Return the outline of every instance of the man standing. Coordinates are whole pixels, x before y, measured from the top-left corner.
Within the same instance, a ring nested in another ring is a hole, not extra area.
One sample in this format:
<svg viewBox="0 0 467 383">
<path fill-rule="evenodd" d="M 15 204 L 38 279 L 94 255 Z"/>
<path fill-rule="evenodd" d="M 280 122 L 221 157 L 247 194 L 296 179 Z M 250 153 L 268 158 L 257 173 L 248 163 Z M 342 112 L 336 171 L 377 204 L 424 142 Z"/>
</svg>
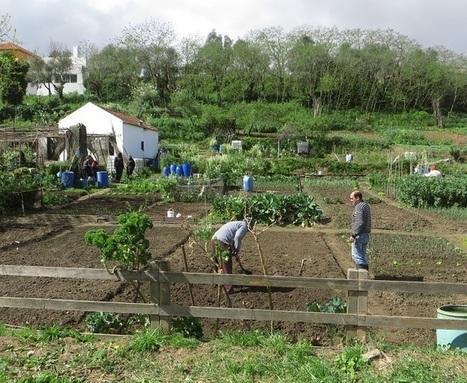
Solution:
<svg viewBox="0 0 467 383">
<path fill-rule="evenodd" d="M 352 216 L 352 230 L 350 238 L 352 242 L 352 258 L 356 265 L 357 269 L 363 269 L 368 270 L 368 261 L 366 253 L 367 247 L 369 240 L 369 235 L 371 231 L 371 215 L 370 206 L 363 199 L 361 191 L 353 191 L 350 196 L 351 203 L 353 204 L 354 208 Z"/>
<path fill-rule="evenodd" d="M 241 221 L 232 221 L 225 224 L 218 229 L 214 234 L 211 241 L 211 253 L 214 261 L 218 266 L 220 272 L 221 270 L 225 274 L 232 274 L 232 257 L 236 257 L 242 271 L 246 271 L 243 267 L 240 261 L 239 256 L 242 241 L 248 231 L 248 222 L 246 219 Z M 226 292 L 230 294 L 233 290 L 232 285 L 225 285 Z"/>
<path fill-rule="evenodd" d="M 124 164 L 123 157 L 121 152 L 120 151 L 116 157 L 115 156 L 114 162 L 114 166 L 116 173 L 116 182 L 120 182 L 123 172 L 124 168 Z"/>
</svg>

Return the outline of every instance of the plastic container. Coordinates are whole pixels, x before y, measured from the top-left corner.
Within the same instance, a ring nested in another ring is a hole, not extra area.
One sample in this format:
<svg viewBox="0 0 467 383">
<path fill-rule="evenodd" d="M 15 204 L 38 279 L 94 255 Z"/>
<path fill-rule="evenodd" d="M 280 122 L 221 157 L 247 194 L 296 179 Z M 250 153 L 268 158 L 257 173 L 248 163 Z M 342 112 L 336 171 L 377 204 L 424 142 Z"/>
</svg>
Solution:
<svg viewBox="0 0 467 383">
<path fill-rule="evenodd" d="M 96 173 L 97 183 L 97 187 L 101 188 L 105 188 L 109 186 L 108 174 L 107 171 L 99 171 L 97 172 Z"/>
<path fill-rule="evenodd" d="M 162 174 L 164 177 L 168 177 L 170 174 L 170 167 L 168 166 L 164 166 L 162 170 Z"/>
<path fill-rule="evenodd" d="M 72 188 L 74 185 L 74 172 L 72 171 L 65 171 L 60 174 L 61 179 L 61 183 L 64 187 L 65 188 Z"/>
<path fill-rule="evenodd" d="M 241 151 L 242 149 L 242 141 L 240 140 L 232 140 L 231 143 L 232 149 Z"/>
<path fill-rule="evenodd" d="M 183 174 L 183 169 L 181 165 L 178 165 L 176 168 L 176 175 L 182 177 L 183 177 L 184 173 Z"/>
<path fill-rule="evenodd" d="M 243 189 L 245 192 L 249 192 L 253 191 L 253 178 L 250 176 L 244 176 L 243 179 Z"/>
<path fill-rule="evenodd" d="M 81 188 L 85 189 L 88 188 L 89 184 L 88 185 L 88 180 L 85 178 L 80 178 L 80 184 Z"/>
<path fill-rule="evenodd" d="M 176 170 L 177 166 L 176 164 L 171 164 L 169 168 L 170 169 L 170 173 L 171 175 L 175 175 L 176 174 Z"/>
<path fill-rule="evenodd" d="M 219 153 L 224 153 L 225 151 L 225 146 L 224 144 L 220 144 L 219 147 Z"/>
<path fill-rule="evenodd" d="M 184 163 L 182 166 L 183 173 L 184 177 L 191 177 L 192 167 L 193 166 L 189 163 Z"/>
<path fill-rule="evenodd" d="M 300 141 L 298 142 L 297 143 L 297 153 L 300 154 L 309 154 L 309 145 L 308 141 Z"/>
<path fill-rule="evenodd" d="M 173 208 L 171 208 L 167 210 L 167 218 L 174 218 L 175 216 L 175 212 Z"/>
<path fill-rule="evenodd" d="M 437 345 L 444 346 L 448 346 L 452 348 L 457 348 L 464 352 L 467 352 L 467 330 L 445 329 L 436 329 Z M 437 309 L 437 318 L 442 319 L 467 320 L 467 305 L 446 305 Z"/>
</svg>

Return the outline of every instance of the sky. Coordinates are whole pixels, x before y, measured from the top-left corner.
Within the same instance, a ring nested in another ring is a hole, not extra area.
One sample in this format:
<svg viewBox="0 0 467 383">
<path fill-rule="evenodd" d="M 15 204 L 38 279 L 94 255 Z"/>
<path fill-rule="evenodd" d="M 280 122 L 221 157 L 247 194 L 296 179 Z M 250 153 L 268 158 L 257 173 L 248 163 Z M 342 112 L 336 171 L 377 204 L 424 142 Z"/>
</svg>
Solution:
<svg viewBox="0 0 467 383">
<path fill-rule="evenodd" d="M 320 27 L 336 27 L 340 30 L 352 28 L 369 29 L 392 29 L 417 41 L 425 47 L 442 46 L 458 53 L 467 53 L 467 0 L 271 0 L 66 0 L 0 0 L 0 16 L 7 14 L 11 17 L 10 23 L 16 30 L 16 37 L 23 47 L 43 55 L 47 55 L 51 40 L 69 48 L 83 41 L 89 41 L 101 48 L 119 36 L 124 27 L 140 24 L 151 19 L 170 24 L 178 37 L 198 36 L 204 39 L 214 28 L 218 34 L 227 35 L 234 40 L 246 36 L 250 31 L 270 27 L 281 27 L 287 32 L 304 25 Z"/>
</svg>

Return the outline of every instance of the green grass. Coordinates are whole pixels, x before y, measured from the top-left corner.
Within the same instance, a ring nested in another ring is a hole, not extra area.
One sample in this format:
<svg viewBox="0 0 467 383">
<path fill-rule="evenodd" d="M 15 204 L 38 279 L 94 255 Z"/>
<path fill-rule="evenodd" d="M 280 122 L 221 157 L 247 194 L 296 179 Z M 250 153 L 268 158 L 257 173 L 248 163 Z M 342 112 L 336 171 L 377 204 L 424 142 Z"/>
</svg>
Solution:
<svg viewBox="0 0 467 383">
<path fill-rule="evenodd" d="M 280 333 L 270 335 L 258 331 L 244 332 L 225 331 L 218 337 L 202 343 L 189 338 L 184 338 L 179 334 L 163 334 L 156 330 L 147 330 L 134 336 L 115 339 L 111 341 L 94 339 L 84 343 L 71 338 L 64 342 L 53 330 L 48 342 L 36 343 L 26 343 L 20 338 L 6 335 L 1 338 L 0 359 L 0 382 L 71 383 L 99 381 L 112 382 L 122 381 L 129 382 L 288 382 L 445 382 L 467 383 L 467 354 L 456 351 L 444 350 L 431 347 L 404 347 L 375 342 L 367 345 L 355 344 L 338 348 L 316 348 L 307 340 L 292 342 Z M 363 354 L 374 347 L 384 351 L 384 358 L 368 363 Z"/>
</svg>

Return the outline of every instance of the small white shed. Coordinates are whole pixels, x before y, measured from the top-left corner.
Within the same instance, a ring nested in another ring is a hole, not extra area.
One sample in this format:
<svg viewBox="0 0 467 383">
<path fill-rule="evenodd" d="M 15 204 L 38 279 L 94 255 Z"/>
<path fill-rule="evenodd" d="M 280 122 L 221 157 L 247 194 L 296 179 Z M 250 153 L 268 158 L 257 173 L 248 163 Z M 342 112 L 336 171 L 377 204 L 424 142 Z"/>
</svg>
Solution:
<svg viewBox="0 0 467 383">
<path fill-rule="evenodd" d="M 130 155 L 134 158 L 145 159 L 155 159 L 159 150 L 159 132 L 154 128 L 146 124 L 137 118 L 124 113 L 111 110 L 94 104 L 90 102 L 70 114 L 59 121 L 59 132 L 64 133 L 71 127 L 81 124 L 86 127 L 86 132 L 88 136 L 107 136 L 112 137 L 111 141 L 116 143 L 117 148 L 113 148 L 115 153 L 122 152 L 125 158 Z"/>
</svg>

